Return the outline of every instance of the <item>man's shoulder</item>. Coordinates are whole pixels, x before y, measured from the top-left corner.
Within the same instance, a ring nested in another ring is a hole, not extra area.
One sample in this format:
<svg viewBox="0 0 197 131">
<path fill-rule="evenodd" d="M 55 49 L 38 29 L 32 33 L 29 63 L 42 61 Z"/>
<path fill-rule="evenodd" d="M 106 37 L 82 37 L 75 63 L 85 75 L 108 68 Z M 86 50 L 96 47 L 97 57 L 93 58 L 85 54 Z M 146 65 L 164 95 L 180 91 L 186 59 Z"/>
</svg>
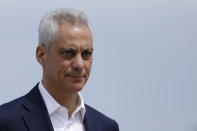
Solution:
<svg viewBox="0 0 197 131">
<path fill-rule="evenodd" d="M 89 116 L 90 115 L 96 117 L 98 119 L 109 120 L 110 121 L 114 119 L 112 119 L 99 111 L 98 110 L 94 108 L 89 105 L 85 104 L 86 108 L 86 110 Z"/>
<path fill-rule="evenodd" d="M 24 109 L 22 106 L 22 104 L 25 98 L 24 96 L 21 97 L 4 104 L 0 105 L 0 130 L 5 130 L 7 129 L 3 129 L 8 127 L 10 128 L 14 126 L 14 125 L 17 126 L 19 125 L 21 121 L 19 121 L 21 117 L 22 115 L 23 117 L 24 111 L 23 113 Z"/>
<path fill-rule="evenodd" d="M 22 104 L 25 100 L 25 96 L 23 96 L 18 98 L 17 98 L 9 102 L 5 103 L 1 105 L 0 106 L 0 114 L 1 116 L 4 115 L 8 116 L 9 114 L 13 114 L 19 111 L 22 105 Z"/>
<path fill-rule="evenodd" d="M 0 106 L 0 114 L 4 112 L 10 113 L 14 112 L 18 112 L 19 111 L 23 108 L 23 109 L 25 108 L 26 110 L 26 106 L 24 105 L 27 105 L 32 104 L 29 99 L 33 98 L 38 99 L 39 99 L 39 95 L 38 82 L 29 92 L 24 95 L 13 100 L 8 102 L 1 105 Z"/>
<path fill-rule="evenodd" d="M 98 122 L 102 125 L 109 125 L 107 126 L 111 125 L 111 127 L 116 127 L 118 130 L 118 125 L 116 121 L 113 119 L 107 116 L 96 109 L 86 104 L 85 103 L 86 109 L 86 114 L 87 116 L 85 117 L 90 117 L 94 119 L 96 121 L 100 121 Z"/>
</svg>

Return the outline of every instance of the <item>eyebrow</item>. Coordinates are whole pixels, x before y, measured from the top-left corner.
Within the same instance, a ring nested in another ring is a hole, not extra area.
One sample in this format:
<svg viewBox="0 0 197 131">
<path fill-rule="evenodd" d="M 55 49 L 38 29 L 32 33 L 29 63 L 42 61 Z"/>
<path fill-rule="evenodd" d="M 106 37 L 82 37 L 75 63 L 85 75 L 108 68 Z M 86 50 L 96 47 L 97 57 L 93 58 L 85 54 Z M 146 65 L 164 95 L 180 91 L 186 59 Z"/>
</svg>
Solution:
<svg viewBox="0 0 197 131">
<path fill-rule="evenodd" d="M 71 47 L 65 47 L 57 49 L 58 52 L 61 52 L 67 50 L 77 50 L 75 48 Z"/>
<path fill-rule="evenodd" d="M 90 51 L 88 50 L 93 51 L 93 48 L 86 48 L 83 50 L 87 50 Z"/>
<path fill-rule="evenodd" d="M 60 53 L 67 50 L 76 50 L 76 48 L 72 47 L 63 47 L 58 49 L 57 48 L 57 52 L 61 52 Z M 92 51 L 93 53 L 93 48 L 85 48 L 82 50 L 87 51 Z"/>
</svg>

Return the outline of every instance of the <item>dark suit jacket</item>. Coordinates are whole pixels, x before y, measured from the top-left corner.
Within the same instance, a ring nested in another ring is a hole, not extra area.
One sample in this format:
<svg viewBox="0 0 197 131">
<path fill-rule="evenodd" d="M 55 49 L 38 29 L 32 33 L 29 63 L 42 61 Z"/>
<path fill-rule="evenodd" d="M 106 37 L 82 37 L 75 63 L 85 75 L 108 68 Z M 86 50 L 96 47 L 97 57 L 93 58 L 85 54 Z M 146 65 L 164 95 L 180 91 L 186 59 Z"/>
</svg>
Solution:
<svg viewBox="0 0 197 131">
<path fill-rule="evenodd" d="M 24 96 L 5 104 L 1 105 L 0 108 L 0 131 L 54 131 L 52 125 L 47 109 L 41 96 L 38 87 L 38 83 L 28 94 Z M 118 124 L 113 120 L 104 115 L 87 105 L 85 105 L 86 107 L 86 112 L 83 123 L 84 123 L 85 129 L 87 131 L 119 131 Z"/>
</svg>

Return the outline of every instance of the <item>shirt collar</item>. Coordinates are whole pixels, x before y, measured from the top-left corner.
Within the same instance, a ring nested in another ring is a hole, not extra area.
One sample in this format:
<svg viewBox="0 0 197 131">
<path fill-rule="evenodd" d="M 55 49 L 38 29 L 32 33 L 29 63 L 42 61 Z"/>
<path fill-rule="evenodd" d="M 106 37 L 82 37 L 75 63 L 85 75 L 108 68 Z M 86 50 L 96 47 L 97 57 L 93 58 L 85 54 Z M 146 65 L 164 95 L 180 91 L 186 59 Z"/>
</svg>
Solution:
<svg viewBox="0 0 197 131">
<path fill-rule="evenodd" d="M 42 83 L 42 81 L 40 81 L 38 86 L 39 88 L 39 90 L 44 101 L 49 114 L 51 117 L 51 114 L 55 112 L 57 109 L 62 107 L 50 94 L 44 87 Z M 80 114 L 82 118 L 83 121 L 85 114 L 86 111 L 85 106 L 83 99 L 83 98 L 79 92 L 78 91 L 78 95 L 77 108 L 76 109 L 72 114 L 73 117 L 77 112 L 80 112 Z"/>
</svg>

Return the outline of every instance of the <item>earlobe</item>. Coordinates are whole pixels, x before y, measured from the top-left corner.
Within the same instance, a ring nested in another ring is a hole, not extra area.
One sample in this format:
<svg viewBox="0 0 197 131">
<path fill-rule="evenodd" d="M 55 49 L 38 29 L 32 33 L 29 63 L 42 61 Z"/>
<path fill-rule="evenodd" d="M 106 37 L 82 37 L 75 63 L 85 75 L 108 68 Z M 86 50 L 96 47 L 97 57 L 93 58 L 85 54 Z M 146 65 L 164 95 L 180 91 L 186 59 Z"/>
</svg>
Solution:
<svg viewBox="0 0 197 131">
<path fill-rule="evenodd" d="M 43 68 L 45 66 L 46 52 L 46 48 L 44 46 L 40 45 L 38 45 L 36 51 L 36 56 L 37 60 L 40 64 Z"/>
</svg>

